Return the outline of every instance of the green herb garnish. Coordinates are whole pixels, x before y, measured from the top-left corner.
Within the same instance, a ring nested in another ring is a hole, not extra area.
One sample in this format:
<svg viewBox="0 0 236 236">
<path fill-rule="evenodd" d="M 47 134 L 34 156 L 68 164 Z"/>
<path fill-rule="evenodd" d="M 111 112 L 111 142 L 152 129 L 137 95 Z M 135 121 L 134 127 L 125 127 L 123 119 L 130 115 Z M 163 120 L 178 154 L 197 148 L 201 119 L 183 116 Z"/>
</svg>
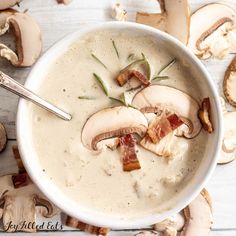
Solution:
<svg viewBox="0 0 236 236">
<path fill-rule="evenodd" d="M 136 109 L 138 108 L 136 108 L 127 102 L 125 97 L 125 93 L 122 93 L 120 96 L 120 98 L 109 97 L 109 99 L 113 100 L 122 104 L 122 105 Z"/>
<path fill-rule="evenodd" d="M 128 55 L 127 59 L 130 61 L 135 59 L 135 55 L 136 54 L 132 53 Z"/>
<path fill-rule="evenodd" d="M 114 40 L 112 40 L 112 43 L 117 56 L 119 59 L 119 52 L 118 51 Z"/>
<path fill-rule="evenodd" d="M 174 65 L 176 61 L 176 59 L 171 60 L 167 65 L 166 65 L 162 67 L 158 73 L 158 75 L 160 75 L 164 73 L 165 72 L 170 69 L 170 67 Z"/>
<path fill-rule="evenodd" d="M 91 52 L 91 56 L 99 63 L 105 68 L 107 69 L 107 67 L 97 56 L 92 53 Z"/>
<path fill-rule="evenodd" d="M 146 63 L 147 67 L 147 75 L 149 81 L 151 78 L 151 66 L 146 57 L 144 54 L 145 53 L 141 53 L 142 56 Z"/>
<path fill-rule="evenodd" d="M 100 76 L 99 76 L 95 73 L 93 73 L 94 78 L 96 79 L 100 86 L 103 90 L 106 95 L 107 97 L 108 95 L 108 89 L 105 83 L 101 78 Z"/>
<path fill-rule="evenodd" d="M 152 80 L 155 81 L 153 80 L 158 81 L 169 79 L 169 76 L 155 76 Z"/>
<path fill-rule="evenodd" d="M 87 96 L 78 96 L 78 99 L 93 100 L 97 99 L 95 97 Z"/>
</svg>

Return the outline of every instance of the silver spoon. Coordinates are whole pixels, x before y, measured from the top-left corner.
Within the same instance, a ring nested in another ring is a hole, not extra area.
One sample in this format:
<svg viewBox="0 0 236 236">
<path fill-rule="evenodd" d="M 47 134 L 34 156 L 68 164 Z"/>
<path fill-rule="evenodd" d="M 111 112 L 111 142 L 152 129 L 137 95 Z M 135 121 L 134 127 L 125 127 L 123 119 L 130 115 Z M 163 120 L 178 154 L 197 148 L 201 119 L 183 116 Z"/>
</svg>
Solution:
<svg viewBox="0 0 236 236">
<path fill-rule="evenodd" d="M 26 88 L 22 85 L 7 75 L 0 71 L 0 86 L 28 100 L 45 109 L 59 117 L 64 120 L 68 121 L 72 119 L 72 116 L 55 106 L 45 100 L 41 98 L 37 95 L 31 91 Z"/>
</svg>

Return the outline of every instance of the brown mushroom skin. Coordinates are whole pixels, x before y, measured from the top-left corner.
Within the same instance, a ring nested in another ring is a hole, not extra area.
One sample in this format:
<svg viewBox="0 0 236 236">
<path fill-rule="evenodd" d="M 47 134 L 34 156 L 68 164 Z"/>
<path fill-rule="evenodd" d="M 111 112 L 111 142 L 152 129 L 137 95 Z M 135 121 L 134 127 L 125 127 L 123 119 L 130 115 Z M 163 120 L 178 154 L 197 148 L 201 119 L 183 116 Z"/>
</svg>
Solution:
<svg viewBox="0 0 236 236">
<path fill-rule="evenodd" d="M 231 92 L 229 88 L 229 85 L 228 85 L 230 77 L 232 73 L 236 73 L 236 57 L 234 57 L 234 58 L 227 69 L 225 73 L 224 79 L 223 82 L 223 91 L 225 96 L 227 100 L 232 106 L 236 107 L 236 100 L 232 99 L 231 94 Z"/>
<path fill-rule="evenodd" d="M 14 6 L 14 5 L 18 4 L 23 0 L 1 0 L 0 3 L 0 10 L 4 10 Z"/>
<path fill-rule="evenodd" d="M 0 153 L 4 151 L 6 147 L 8 139 L 7 140 L 7 135 L 6 130 L 3 124 L 1 122 L 0 124 Z"/>
</svg>

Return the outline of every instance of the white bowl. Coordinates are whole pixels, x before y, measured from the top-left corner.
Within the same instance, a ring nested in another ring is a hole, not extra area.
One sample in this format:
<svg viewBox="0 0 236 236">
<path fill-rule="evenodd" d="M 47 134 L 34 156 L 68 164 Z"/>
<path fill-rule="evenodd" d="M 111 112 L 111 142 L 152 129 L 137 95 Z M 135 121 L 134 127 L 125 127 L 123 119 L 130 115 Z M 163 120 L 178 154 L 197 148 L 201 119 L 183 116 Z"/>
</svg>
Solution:
<svg viewBox="0 0 236 236">
<path fill-rule="evenodd" d="M 216 89 L 209 74 L 202 64 L 184 45 L 174 38 L 165 33 L 150 27 L 134 23 L 107 22 L 84 28 L 64 38 L 57 43 L 46 52 L 35 65 L 27 79 L 25 85 L 32 90 L 36 90 L 47 69 L 52 61 L 66 51 L 69 45 L 89 32 L 105 29 L 113 29 L 114 31 L 126 29 L 138 34 L 147 35 L 154 37 L 165 47 L 170 50 L 174 56 L 189 66 L 193 76 L 198 78 L 201 94 L 205 97 L 209 96 L 211 100 L 212 111 L 213 117 L 212 117 L 215 130 L 211 135 L 206 146 L 206 150 L 199 167 L 190 184 L 183 190 L 177 203 L 173 208 L 167 211 L 146 216 L 140 218 L 126 219 L 125 216 L 121 217 L 117 217 L 105 216 L 72 201 L 42 173 L 37 155 L 34 150 L 30 136 L 29 115 L 27 107 L 28 102 L 20 98 L 17 117 L 17 137 L 20 153 L 25 167 L 32 180 L 47 197 L 64 212 L 87 223 L 98 226 L 104 226 L 118 229 L 127 228 L 138 228 L 153 224 L 162 220 L 178 212 L 190 203 L 199 193 L 204 186 L 211 175 L 216 165 L 218 152 L 221 144 L 222 122 L 220 109 L 220 105 Z"/>
</svg>

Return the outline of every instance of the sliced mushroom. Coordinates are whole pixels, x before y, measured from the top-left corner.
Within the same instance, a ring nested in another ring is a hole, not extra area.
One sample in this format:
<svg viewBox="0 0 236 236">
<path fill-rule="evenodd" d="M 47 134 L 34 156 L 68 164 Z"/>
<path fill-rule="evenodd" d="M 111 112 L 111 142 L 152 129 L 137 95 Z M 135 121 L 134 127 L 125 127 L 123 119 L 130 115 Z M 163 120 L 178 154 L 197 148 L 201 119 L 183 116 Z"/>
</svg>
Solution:
<svg viewBox="0 0 236 236">
<path fill-rule="evenodd" d="M 181 231 L 185 223 L 185 219 L 182 213 L 181 213 L 176 214 L 176 215 L 166 219 L 161 222 L 155 224 L 153 227 L 156 231 L 164 232 L 167 236 L 177 235 L 177 231 Z"/>
<path fill-rule="evenodd" d="M 57 0 L 58 3 L 61 4 L 67 5 L 71 3 L 72 0 Z"/>
<path fill-rule="evenodd" d="M 159 0 L 159 2 L 161 9 L 161 13 L 156 13 L 152 14 L 148 13 L 137 12 L 136 18 L 136 22 L 152 26 L 168 33 L 175 37 L 185 44 L 187 44 L 189 36 L 190 13 L 188 2 L 187 0 L 170 1 L 166 0 Z"/>
<path fill-rule="evenodd" d="M 0 3 L 0 10 L 4 10 L 9 8 L 15 5 L 20 3 L 22 0 L 1 0 Z"/>
<path fill-rule="evenodd" d="M 135 234 L 135 236 L 157 236 L 160 234 L 158 232 L 154 231 L 141 231 L 143 232 L 139 232 L 138 234 Z"/>
<path fill-rule="evenodd" d="M 118 21 L 126 21 L 127 19 L 127 11 L 124 9 L 122 7 L 120 3 L 116 3 L 113 7 L 112 9 L 112 13 L 111 14 L 112 18 Z"/>
<path fill-rule="evenodd" d="M 107 236 L 106 235 L 109 233 L 110 229 L 108 228 L 99 227 L 87 224 L 80 221 L 75 218 L 68 216 L 67 215 L 65 224 L 70 227 L 76 228 L 89 233 L 91 234 Z"/>
<path fill-rule="evenodd" d="M 196 235 L 207 236 L 209 235 L 211 226 L 213 222 L 212 219 L 212 211 L 211 200 L 209 194 L 206 190 L 204 190 L 198 195 L 196 199 L 191 202 L 184 210 L 184 215 L 186 219 L 186 222 L 184 226 L 183 230 L 180 235 L 181 236 L 194 236 Z"/>
<path fill-rule="evenodd" d="M 202 59 L 206 59 L 211 57 L 222 58 L 233 48 L 236 47 L 236 42 L 235 44 L 236 36 L 232 33 L 232 29 L 236 27 L 236 13 L 232 8 L 227 5 L 220 3 L 212 3 L 202 7 L 192 14 L 191 19 L 190 32 L 190 36 L 188 46 L 193 52 L 197 56 Z"/>
<path fill-rule="evenodd" d="M 32 184 L 16 189 L 15 190 L 12 181 L 12 175 L 7 175 L 0 178 L 0 187 L 1 185 L 0 192 L 0 208 L 2 208 L 3 214 L 2 218 L 3 222 L 3 226 L 4 230 L 8 232 L 19 231 L 32 232 L 36 232 L 35 224 L 36 220 L 36 206 L 44 206 L 48 211 L 43 215 L 46 217 L 50 217 L 54 215 L 55 211 L 54 207 L 39 191 L 36 187 Z M 9 224 L 18 226 L 17 228 L 9 227 Z"/>
<path fill-rule="evenodd" d="M 205 129 L 208 133 L 212 133 L 214 129 L 213 130 L 213 125 L 211 119 L 211 107 L 210 98 L 208 97 L 206 98 L 204 98 L 202 102 L 202 105 L 198 113 L 199 118 L 202 124 L 204 131 Z"/>
<path fill-rule="evenodd" d="M 0 124 L 0 153 L 4 151 L 6 147 L 8 139 L 7 140 L 7 135 L 6 130 L 3 124 L 1 122 Z"/>
<path fill-rule="evenodd" d="M 35 20 L 30 16 L 26 14 L 12 11 L 4 11 L 0 13 L 0 22 L 1 24 L 0 35 L 5 34 L 12 27 L 15 37 L 16 41 L 16 53 L 4 44 L 0 44 L 0 56 L 5 58 L 10 61 L 14 65 L 20 67 L 24 67 L 31 66 L 36 61 L 39 56 L 41 52 L 42 47 L 42 43 L 41 32 L 39 27 Z"/>
<path fill-rule="evenodd" d="M 127 134 L 136 133 L 142 138 L 146 132 L 148 126 L 147 121 L 145 117 L 141 112 L 136 109 L 130 107 L 120 106 L 116 106 L 118 107 L 108 108 L 104 109 L 97 112 L 90 117 L 85 124 L 82 131 L 82 142 L 84 146 L 91 150 L 98 150 L 97 143 L 105 139 L 108 139 L 114 137 L 119 137 L 123 136 Z"/>
<path fill-rule="evenodd" d="M 218 161 L 218 164 L 226 164 L 233 161 L 236 157 L 236 112 L 226 112 L 223 117 L 224 125 L 224 137 L 223 137 L 221 153 L 220 158 Z"/>
<path fill-rule="evenodd" d="M 132 105 L 137 108 L 144 113 L 157 113 L 159 114 L 163 112 L 168 112 L 177 114 L 181 118 L 185 125 L 177 129 L 178 131 L 177 136 L 183 136 L 187 138 L 192 138 L 198 135 L 201 129 L 201 124 L 198 118 L 198 114 L 199 106 L 197 102 L 193 98 L 187 94 L 177 89 L 166 86 L 156 85 L 145 88 L 136 94 L 132 102 Z"/>
<path fill-rule="evenodd" d="M 223 82 L 223 91 L 225 96 L 227 100 L 232 106 L 236 107 L 236 57 L 234 57 L 234 58 L 229 66 L 226 71 L 225 74 Z"/>
<path fill-rule="evenodd" d="M 21 158 L 18 147 L 16 146 L 18 145 L 13 145 L 12 148 L 13 154 L 17 164 L 18 168 L 18 172 L 21 173 L 25 173 L 26 171 L 25 169 L 22 161 Z"/>
</svg>

